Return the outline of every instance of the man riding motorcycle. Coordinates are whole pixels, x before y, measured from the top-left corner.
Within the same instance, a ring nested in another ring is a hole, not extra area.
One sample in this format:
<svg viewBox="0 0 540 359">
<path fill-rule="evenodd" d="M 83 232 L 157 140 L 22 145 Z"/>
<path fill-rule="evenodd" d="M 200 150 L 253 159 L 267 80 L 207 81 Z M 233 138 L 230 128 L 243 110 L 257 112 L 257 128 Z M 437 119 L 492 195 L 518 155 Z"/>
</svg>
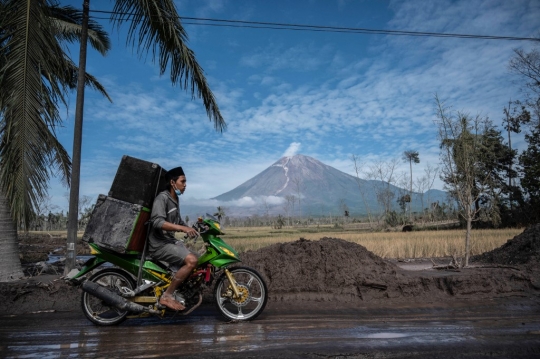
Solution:
<svg viewBox="0 0 540 359">
<path fill-rule="evenodd" d="M 168 263 L 170 267 L 180 267 L 174 276 L 171 284 L 160 298 L 159 303 L 170 309 L 177 311 L 185 310 L 185 306 L 179 302 L 174 297 L 174 292 L 193 270 L 197 264 L 198 257 L 189 251 L 182 241 L 178 241 L 175 237 L 175 232 L 185 232 L 189 238 L 194 238 L 198 236 L 198 232 L 194 228 L 188 227 L 181 217 L 179 196 L 183 194 L 186 188 L 186 177 L 182 167 L 176 167 L 167 172 L 166 177 L 168 182 L 166 189 L 158 194 L 154 201 L 151 214 L 151 220 L 152 228 L 149 235 L 149 254 L 155 259 L 164 261 Z"/>
</svg>

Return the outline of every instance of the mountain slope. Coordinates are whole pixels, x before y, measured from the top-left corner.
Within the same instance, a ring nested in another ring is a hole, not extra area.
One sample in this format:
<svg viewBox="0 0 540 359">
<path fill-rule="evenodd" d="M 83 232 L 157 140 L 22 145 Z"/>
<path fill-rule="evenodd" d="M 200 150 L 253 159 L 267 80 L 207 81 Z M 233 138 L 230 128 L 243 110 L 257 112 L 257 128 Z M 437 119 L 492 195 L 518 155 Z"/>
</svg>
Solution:
<svg viewBox="0 0 540 359">
<path fill-rule="evenodd" d="M 407 191 L 380 181 L 363 180 L 342 172 L 311 157 L 300 155 L 289 157 L 283 157 L 259 174 L 230 191 L 213 198 L 221 202 L 230 202 L 239 200 L 243 198 L 259 199 L 263 200 L 269 197 L 277 197 L 281 199 L 281 205 L 274 205 L 274 210 L 282 211 L 288 205 L 294 208 L 287 208 L 298 214 L 299 210 L 304 215 L 311 214 L 342 213 L 346 205 L 351 214 L 365 214 L 368 210 L 372 213 L 380 213 L 383 209 L 377 199 L 377 194 L 385 192 L 390 194 L 388 201 L 394 209 L 398 209 L 397 199 L 407 193 Z M 422 194 L 412 193 L 413 211 L 421 210 L 422 200 L 427 208 L 428 198 Z M 432 190 L 429 195 L 429 202 L 444 201 L 446 193 L 442 191 Z M 290 200 L 294 195 L 294 203 Z"/>
</svg>

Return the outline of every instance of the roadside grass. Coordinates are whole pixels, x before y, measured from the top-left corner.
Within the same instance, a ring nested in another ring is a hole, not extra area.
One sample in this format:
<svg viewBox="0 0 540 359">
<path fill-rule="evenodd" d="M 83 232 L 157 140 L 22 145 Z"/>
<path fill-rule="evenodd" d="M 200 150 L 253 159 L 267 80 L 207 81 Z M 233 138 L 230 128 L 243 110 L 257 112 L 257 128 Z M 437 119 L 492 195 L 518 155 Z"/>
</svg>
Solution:
<svg viewBox="0 0 540 359">
<path fill-rule="evenodd" d="M 312 240 L 318 240 L 323 237 L 329 237 L 338 238 L 359 244 L 382 258 L 420 258 L 458 256 L 464 256 L 465 236 L 465 230 L 414 231 L 410 232 L 353 232 L 329 227 L 320 228 L 315 232 L 314 228 L 286 228 L 282 230 L 261 227 L 227 228 L 223 239 L 240 252 L 259 249 L 276 243 L 296 241 L 300 238 Z M 484 229 L 482 230 L 473 230 L 471 234 L 471 255 L 481 254 L 499 247 L 518 234 L 522 233 L 523 229 Z"/>
</svg>

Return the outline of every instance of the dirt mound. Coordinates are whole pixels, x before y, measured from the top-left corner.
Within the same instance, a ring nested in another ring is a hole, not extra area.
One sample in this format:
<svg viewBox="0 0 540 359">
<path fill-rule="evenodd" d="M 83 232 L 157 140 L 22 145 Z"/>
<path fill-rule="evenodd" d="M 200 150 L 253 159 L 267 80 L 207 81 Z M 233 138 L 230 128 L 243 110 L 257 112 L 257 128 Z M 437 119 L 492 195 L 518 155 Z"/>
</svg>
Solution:
<svg viewBox="0 0 540 359">
<path fill-rule="evenodd" d="M 242 261 L 258 270 L 269 280 L 269 293 L 279 293 L 276 297 L 281 300 L 294 299 L 306 299 L 329 300 L 334 299 L 346 300 L 369 299 L 373 297 L 380 297 L 381 292 L 387 292 L 389 282 L 394 282 L 398 274 L 398 268 L 369 251 L 365 247 L 340 239 L 324 237 L 318 241 L 311 241 L 302 238 L 294 242 L 276 244 L 256 251 L 247 252 L 242 255 Z"/>
<path fill-rule="evenodd" d="M 474 262 L 494 263 L 506 265 L 529 264 L 538 265 L 540 258 L 540 224 L 536 224 L 525 229 L 524 232 L 516 236 L 500 247 L 488 252 L 473 257 L 470 259 Z"/>
<path fill-rule="evenodd" d="M 332 238 L 323 238 L 318 241 L 312 241 L 303 239 L 293 242 L 277 244 L 254 251 L 243 253 L 242 258 L 244 263 L 257 269 L 267 280 L 270 299 L 276 301 L 331 301 L 337 303 L 389 303 L 403 301 L 420 301 L 437 302 L 459 298 L 488 298 L 517 295 L 537 294 L 540 289 L 540 281 L 536 279 L 536 274 L 514 268 L 467 268 L 457 271 L 440 271 L 436 270 L 414 271 L 406 271 L 372 253 L 360 245 L 340 239 Z"/>
</svg>

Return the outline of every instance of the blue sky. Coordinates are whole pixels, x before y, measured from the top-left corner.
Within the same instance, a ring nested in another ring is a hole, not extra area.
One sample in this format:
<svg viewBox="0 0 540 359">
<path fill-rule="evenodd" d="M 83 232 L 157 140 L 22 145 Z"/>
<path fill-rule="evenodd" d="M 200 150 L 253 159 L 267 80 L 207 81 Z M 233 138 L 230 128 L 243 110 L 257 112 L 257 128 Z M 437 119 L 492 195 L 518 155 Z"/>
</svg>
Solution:
<svg viewBox="0 0 540 359">
<path fill-rule="evenodd" d="M 436 166 L 439 162 L 434 99 L 435 93 L 454 109 L 485 116 L 500 124 L 504 105 L 520 96 L 517 78 L 508 71 L 507 65 L 516 47 L 530 49 L 535 43 L 510 41 L 376 35 L 184 25 L 189 35 L 189 44 L 205 72 L 228 126 L 224 133 L 217 133 L 206 115 L 202 102 L 178 87 L 172 87 L 166 74 L 161 77 L 150 56 L 142 59 L 125 43 L 125 28 L 118 31 L 111 28 L 108 20 L 99 20 L 110 32 L 113 48 L 105 58 L 90 50 L 86 68 L 106 87 L 114 102 L 110 103 L 94 91 L 87 90 L 84 117 L 81 194 L 96 199 L 98 194 L 108 192 L 121 158 L 125 154 L 158 163 L 166 168 L 182 165 L 189 179 L 183 203 L 198 203 L 231 190 L 268 167 L 284 155 L 301 154 L 313 157 L 344 172 L 355 175 L 351 154 L 359 156 L 367 168 L 372 163 L 400 158 L 405 150 L 418 150 L 421 162 L 413 167 L 413 177 L 421 176 L 426 165 Z M 395 1 L 329 0 L 266 1 L 238 0 L 185 0 L 176 2 L 181 16 L 344 27 L 524 37 L 540 37 L 540 3 L 536 0 Z M 65 117 L 64 127 L 58 130 L 59 139 L 71 154 L 76 96 L 73 92 Z M 53 178 L 49 192 L 52 203 L 63 209 L 67 208 L 66 188 Z M 111 1 L 91 0 L 91 10 L 111 10 Z M 409 173 L 409 164 L 400 161 L 398 172 Z M 79 7 L 83 0 L 61 1 Z M 75 47 L 70 49 L 76 62 L 79 50 Z M 437 179 L 434 187 L 442 190 L 442 183 Z"/>
</svg>

